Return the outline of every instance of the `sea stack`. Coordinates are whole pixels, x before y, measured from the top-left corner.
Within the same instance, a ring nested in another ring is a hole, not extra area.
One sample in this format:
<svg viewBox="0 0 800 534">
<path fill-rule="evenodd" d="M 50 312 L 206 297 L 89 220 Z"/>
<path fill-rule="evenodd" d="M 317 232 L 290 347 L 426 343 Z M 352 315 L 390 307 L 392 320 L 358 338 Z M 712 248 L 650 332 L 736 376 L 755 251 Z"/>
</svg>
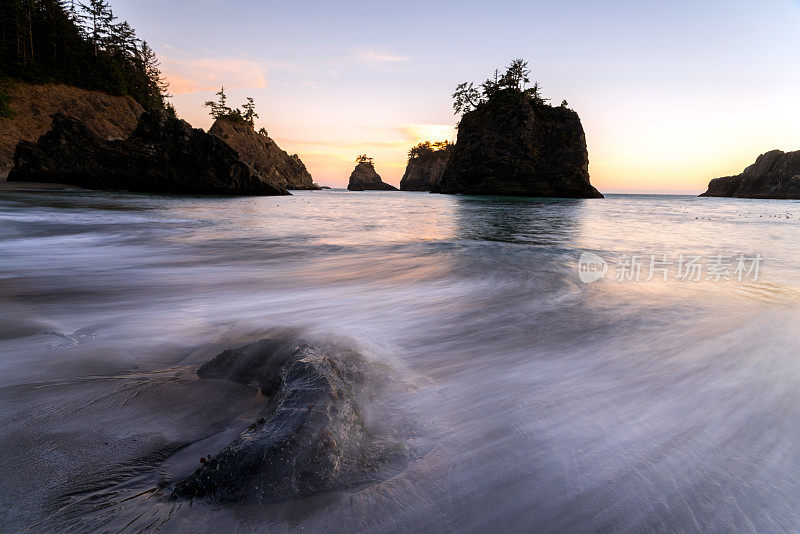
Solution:
<svg viewBox="0 0 800 534">
<path fill-rule="evenodd" d="M 400 191 L 430 191 L 438 186 L 448 162 L 449 156 L 453 145 L 447 141 L 436 143 L 425 142 L 419 144 L 411 149 L 406 169 L 400 183 Z"/>
<path fill-rule="evenodd" d="M 365 156 L 359 156 L 357 159 L 357 164 L 350 176 L 347 189 L 351 191 L 365 191 L 369 190 L 384 191 L 396 191 L 397 188 L 382 181 L 380 175 L 376 172 L 372 158 Z"/>
<path fill-rule="evenodd" d="M 550 106 L 535 94 L 514 88 L 496 89 L 491 96 L 463 115 L 458 128 L 457 140 L 448 161 L 439 186 L 433 188 L 434 192 L 491 195 L 582 198 L 602 198 L 602 194 L 590 184 L 588 168 L 589 163 L 585 135 L 578 114 L 564 105 L 557 107 Z"/>
<path fill-rule="evenodd" d="M 320 189 L 313 181 L 310 174 L 298 155 L 290 155 L 279 147 L 267 134 L 265 130 L 256 131 L 251 123 L 235 115 L 218 118 L 210 128 L 209 133 L 217 136 L 237 151 L 241 159 L 257 172 L 269 180 L 273 181 L 287 189 L 304 189 L 309 190 Z"/>
<path fill-rule="evenodd" d="M 98 137 L 81 121 L 59 113 L 54 116 L 51 130 L 40 138 L 36 144 L 22 140 L 16 148 L 13 167 L 8 177 L 8 181 L 55 182 L 93 189 L 106 189 L 153 193 L 229 195 L 289 195 L 284 187 L 260 175 L 239 159 L 237 152 L 217 137 L 198 129 L 194 129 L 186 122 L 170 116 L 163 109 L 142 113 L 135 131 L 127 139 L 110 141 Z"/>
<path fill-rule="evenodd" d="M 759 156 L 755 162 L 738 175 L 718 178 L 711 180 L 708 186 L 708 190 L 699 196 L 714 197 L 729 197 L 775 199 L 800 199 L 800 151 L 786 152 L 779 150 L 773 150 Z"/>
</svg>

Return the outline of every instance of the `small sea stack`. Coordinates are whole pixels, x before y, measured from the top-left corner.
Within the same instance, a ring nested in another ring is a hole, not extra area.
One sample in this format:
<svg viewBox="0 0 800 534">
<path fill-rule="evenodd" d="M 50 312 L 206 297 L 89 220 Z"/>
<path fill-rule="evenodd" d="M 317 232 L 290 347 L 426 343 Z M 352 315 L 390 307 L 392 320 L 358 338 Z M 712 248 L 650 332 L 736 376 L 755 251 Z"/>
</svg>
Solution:
<svg viewBox="0 0 800 534">
<path fill-rule="evenodd" d="M 424 141 L 413 147 L 409 152 L 408 164 L 400 183 L 400 191 L 430 191 L 439 185 L 454 144 L 447 141 L 437 142 Z"/>
<path fill-rule="evenodd" d="M 363 155 L 359 155 L 356 159 L 357 164 L 350 176 L 347 189 L 351 191 L 366 191 L 370 190 L 381 191 L 397 191 L 397 188 L 382 181 L 381 176 L 375 171 L 373 158 Z"/>
</svg>

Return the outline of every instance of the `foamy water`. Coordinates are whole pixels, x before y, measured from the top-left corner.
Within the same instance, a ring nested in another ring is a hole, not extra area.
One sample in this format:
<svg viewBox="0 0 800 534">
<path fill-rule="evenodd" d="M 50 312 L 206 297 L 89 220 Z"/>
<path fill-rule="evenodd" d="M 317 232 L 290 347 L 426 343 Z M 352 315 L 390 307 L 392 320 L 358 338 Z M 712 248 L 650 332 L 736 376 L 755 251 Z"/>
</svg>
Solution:
<svg viewBox="0 0 800 534">
<path fill-rule="evenodd" d="M 597 200 L 550 200 L 459 197 L 413 193 L 323 191 L 264 198 L 194 198 L 93 192 L 0 189 L 0 525 L 7 530 L 76 530 L 316 531 L 422 529 L 452 531 L 796 531 L 800 525 L 800 333 L 800 202 L 619 195 Z M 378 486 L 272 505 L 228 507 L 170 502 L 165 498 L 171 484 L 196 466 L 198 457 L 216 452 L 251 422 L 260 405 L 248 388 L 226 381 L 198 380 L 193 370 L 228 346 L 255 340 L 277 329 L 289 329 L 311 339 L 336 339 L 393 366 L 418 385 L 392 405 L 420 429 L 413 443 L 420 459 Z M 623 256 L 721 256 L 762 257 L 757 278 L 686 281 L 676 277 L 615 281 L 613 263 Z M 579 281 L 578 257 L 588 250 L 613 265 L 606 277 L 589 285 Z"/>
</svg>

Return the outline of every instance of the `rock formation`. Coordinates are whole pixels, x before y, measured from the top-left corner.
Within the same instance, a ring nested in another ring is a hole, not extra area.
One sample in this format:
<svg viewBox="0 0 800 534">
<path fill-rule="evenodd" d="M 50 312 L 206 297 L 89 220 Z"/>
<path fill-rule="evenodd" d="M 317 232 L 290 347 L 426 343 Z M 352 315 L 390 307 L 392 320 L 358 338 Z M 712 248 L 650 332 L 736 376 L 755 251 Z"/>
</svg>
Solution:
<svg viewBox="0 0 800 534">
<path fill-rule="evenodd" d="M 577 113 L 565 107 L 553 107 L 535 99 L 520 91 L 507 88 L 467 113 L 460 120 L 456 145 L 453 149 L 439 185 L 433 191 L 447 193 L 584 198 L 599 198 L 603 195 L 589 183 L 588 156 L 584 131 Z"/>
<path fill-rule="evenodd" d="M 124 139 L 130 135 L 136 127 L 139 116 L 144 112 L 143 108 L 129 96 L 113 96 L 97 91 L 92 91 L 59 84 L 36 85 L 19 81 L 8 80 L 1 82 L 1 89 L 11 97 L 10 106 L 13 113 L 13 118 L 0 118 L 0 177 L 9 171 L 13 163 L 14 150 L 18 143 L 23 140 L 34 142 L 51 128 L 53 114 L 59 113 L 76 118 L 83 122 L 89 131 L 102 139 L 109 140 Z"/>
<path fill-rule="evenodd" d="M 381 190 L 386 191 L 396 191 L 397 188 L 389 184 L 384 183 L 381 178 L 376 172 L 373 164 L 368 162 L 359 162 L 350 176 L 347 189 L 351 191 Z"/>
<path fill-rule="evenodd" d="M 774 150 L 759 156 L 754 164 L 750 165 L 740 175 L 717 178 L 710 181 L 707 191 L 699 196 L 718 197 L 761 198 L 784 199 L 800 199 L 800 151 L 786 152 L 779 150 Z"/>
<path fill-rule="evenodd" d="M 289 155 L 284 151 L 265 133 L 256 132 L 252 125 L 241 119 L 224 117 L 216 120 L 208 132 L 222 139 L 238 152 L 240 158 L 257 172 L 266 178 L 279 184 L 288 189 L 320 189 L 313 182 L 311 176 L 303 163 L 297 155 Z"/>
<path fill-rule="evenodd" d="M 275 339 L 265 339 L 242 348 L 227 350 L 197 370 L 201 378 L 234 380 L 245 384 L 256 384 L 269 401 L 259 418 L 213 458 L 203 461 L 198 469 L 174 486 L 172 498 L 198 498 L 221 503 L 263 503 L 302 497 L 374 480 L 381 466 L 406 464 L 406 447 L 402 441 L 379 436 L 367 429 L 362 404 L 387 385 L 392 379 L 387 367 L 369 362 L 356 352 Z"/>
<path fill-rule="evenodd" d="M 445 150 L 438 150 L 426 155 L 410 158 L 400 184 L 400 191 L 430 191 L 438 187 L 443 174 L 446 167 L 449 156 L 449 151 Z"/>
<path fill-rule="evenodd" d="M 52 129 L 40 138 L 36 144 L 26 141 L 19 142 L 14 157 L 14 166 L 8 177 L 9 181 L 55 182 L 95 189 L 110 189 L 152 193 L 272 195 L 289 194 L 283 187 L 262 177 L 241 160 L 235 150 L 217 137 L 191 127 L 187 122 L 171 117 L 164 111 L 153 111 L 142 114 L 133 135 L 124 140 L 108 141 L 97 136 L 81 121 L 61 114 L 54 115 Z"/>
</svg>

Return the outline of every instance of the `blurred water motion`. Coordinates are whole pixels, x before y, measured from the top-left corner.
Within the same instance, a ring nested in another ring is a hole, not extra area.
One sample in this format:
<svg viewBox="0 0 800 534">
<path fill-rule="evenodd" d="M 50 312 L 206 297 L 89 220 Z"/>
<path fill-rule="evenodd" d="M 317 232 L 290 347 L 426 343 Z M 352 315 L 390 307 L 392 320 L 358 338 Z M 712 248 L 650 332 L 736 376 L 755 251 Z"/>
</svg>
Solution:
<svg viewBox="0 0 800 534">
<path fill-rule="evenodd" d="M 16 188 L 0 190 L 0 502 L 0 525 L 7 529 L 144 530 L 151 528 L 209 531 L 270 527 L 275 531 L 340 529 L 482 531 L 796 531 L 800 525 L 800 398 L 799 379 L 800 202 L 613 195 L 602 201 L 457 197 L 412 193 L 303 192 L 280 198 L 196 198 Z M 340 337 L 427 384 L 397 404 L 426 429 L 420 446 L 425 458 L 383 486 L 260 507 L 223 508 L 169 502 L 158 491 L 204 454 L 215 452 L 250 422 L 261 401 L 240 384 L 197 380 L 192 371 L 229 345 L 252 340 L 274 328 L 298 328 L 311 337 Z M 623 254 L 760 254 L 765 258 L 758 281 L 578 281 L 577 259 L 584 250 L 609 258 Z"/>
</svg>

